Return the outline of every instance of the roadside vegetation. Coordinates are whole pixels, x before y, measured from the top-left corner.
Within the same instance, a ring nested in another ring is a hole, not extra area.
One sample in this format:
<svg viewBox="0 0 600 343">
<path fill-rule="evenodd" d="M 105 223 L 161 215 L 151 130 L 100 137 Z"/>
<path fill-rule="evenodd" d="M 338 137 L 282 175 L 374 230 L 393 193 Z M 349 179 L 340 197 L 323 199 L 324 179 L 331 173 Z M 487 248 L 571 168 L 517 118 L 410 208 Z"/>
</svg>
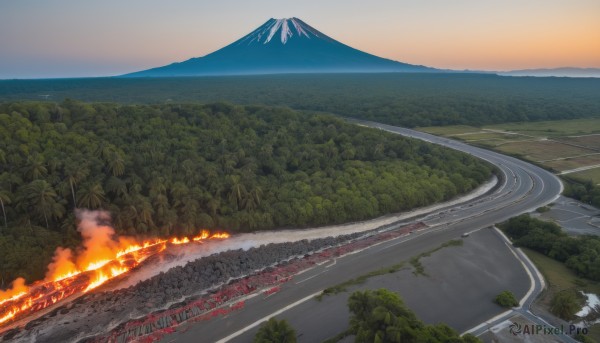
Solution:
<svg viewBox="0 0 600 343">
<path fill-rule="evenodd" d="M 391 266 L 372 271 L 368 273 L 352 279 L 347 280 L 334 286 L 329 287 L 323 290 L 320 294 L 316 296 L 316 299 L 320 301 L 325 296 L 334 295 L 342 292 L 346 292 L 350 286 L 359 285 L 363 284 L 370 278 L 383 275 L 397 272 L 406 268 L 404 261 Z M 463 239 L 459 239 L 457 240 L 450 240 L 431 250 L 420 254 L 409 259 L 409 263 L 413 269 L 413 273 L 416 277 L 420 275 L 427 276 L 423 265 L 421 264 L 420 259 L 424 257 L 428 257 L 432 254 L 444 248 L 448 247 L 463 246 Z"/>
<path fill-rule="evenodd" d="M 576 318 L 575 314 L 580 310 L 585 302 L 585 300 L 581 293 L 576 290 L 572 288 L 563 290 L 555 294 L 552 298 L 550 302 L 550 311 L 555 315 L 563 319 L 568 321 L 572 320 Z"/>
<path fill-rule="evenodd" d="M 519 305 L 519 303 L 515 296 L 511 291 L 505 291 L 507 290 L 503 291 L 495 297 L 494 302 L 499 305 L 506 308 L 511 308 L 515 307 Z"/>
<path fill-rule="evenodd" d="M 428 342 L 433 343 L 440 342 L 473 343 L 481 341 L 474 336 L 467 334 L 461 337 L 456 331 L 445 324 L 425 325 L 404 303 L 396 293 L 383 289 L 373 291 L 369 290 L 355 292 L 348 298 L 348 306 L 351 313 L 350 324 L 350 333 L 355 336 L 355 342 Z"/>
<path fill-rule="evenodd" d="M 68 100 L 59 104 L 34 102 L 0 104 L 0 267 L 5 281 L 22 275 L 29 281 L 42 278 L 56 246 L 75 247 L 79 242 L 73 210 L 77 208 L 110 210 L 117 233 L 142 236 L 190 235 L 202 228 L 226 229 L 231 232 L 249 231 L 284 227 L 305 227 L 362 220 L 446 200 L 474 189 L 491 176 L 492 167 L 468 155 L 423 142 L 349 124 L 333 116 L 304 114 L 287 109 L 258 106 L 237 106 L 220 103 L 205 105 L 145 105 L 91 104 Z"/>
<path fill-rule="evenodd" d="M 511 239 L 515 245 L 528 248 L 549 257 L 562 263 L 580 277 L 589 279 L 595 281 L 600 281 L 600 237 L 590 235 L 573 237 L 568 235 L 562 231 L 561 227 L 554 223 L 540 220 L 525 214 L 510 219 L 499 226 Z"/>
<path fill-rule="evenodd" d="M 560 318 L 569 321 L 578 318 L 574 315 L 585 305 L 585 298 L 581 292 L 590 293 L 600 295 L 600 282 L 585 275 L 581 271 L 586 269 L 583 265 L 596 265 L 600 264 L 597 251 L 597 243 L 600 242 L 600 237 L 594 236 L 583 236 L 571 237 L 562 232 L 558 225 L 523 215 L 514 218 L 500 226 L 513 240 L 515 245 L 521 246 L 523 250 L 542 273 L 547 283 L 547 289 L 542 293 L 539 303 L 545 309 Z M 590 332 L 587 338 L 596 341 L 600 341 L 600 325 L 594 324 L 589 328 Z M 594 311 L 585 319 L 592 322 L 598 318 L 598 314 Z M 538 244 L 528 244 L 537 240 Z M 523 232 L 521 234 L 514 235 L 515 232 Z"/>
<path fill-rule="evenodd" d="M 421 262 L 421 258 L 430 256 L 434 253 L 442 249 L 447 247 L 462 246 L 464 242 L 462 239 L 458 239 L 454 240 L 451 240 L 442 244 L 438 247 L 429 251 L 420 254 L 411 258 L 409 262 L 413 268 L 413 274 L 416 276 L 421 275 L 428 276 L 425 271 L 424 267 Z"/>
<path fill-rule="evenodd" d="M 292 328 L 286 320 L 278 320 L 274 318 L 270 318 L 269 320 L 261 325 L 253 340 L 254 343 L 295 343 L 297 342 L 295 330 Z"/>
</svg>

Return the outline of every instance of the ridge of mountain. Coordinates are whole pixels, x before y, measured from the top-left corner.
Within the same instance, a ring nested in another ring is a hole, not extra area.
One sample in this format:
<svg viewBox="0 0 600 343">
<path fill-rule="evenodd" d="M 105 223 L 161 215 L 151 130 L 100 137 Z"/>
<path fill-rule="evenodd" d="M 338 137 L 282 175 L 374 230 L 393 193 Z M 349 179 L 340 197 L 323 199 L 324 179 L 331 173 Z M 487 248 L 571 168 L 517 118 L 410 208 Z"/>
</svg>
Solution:
<svg viewBox="0 0 600 343">
<path fill-rule="evenodd" d="M 123 75 L 121 77 L 169 77 L 192 76 L 245 75 L 299 73 L 369 73 L 392 72 L 439 72 L 440 70 L 419 65 L 409 64 L 379 57 L 348 46 L 326 35 L 296 17 L 280 19 L 272 18 L 248 34 L 227 46 L 205 56 L 192 58 L 185 61 Z"/>
</svg>

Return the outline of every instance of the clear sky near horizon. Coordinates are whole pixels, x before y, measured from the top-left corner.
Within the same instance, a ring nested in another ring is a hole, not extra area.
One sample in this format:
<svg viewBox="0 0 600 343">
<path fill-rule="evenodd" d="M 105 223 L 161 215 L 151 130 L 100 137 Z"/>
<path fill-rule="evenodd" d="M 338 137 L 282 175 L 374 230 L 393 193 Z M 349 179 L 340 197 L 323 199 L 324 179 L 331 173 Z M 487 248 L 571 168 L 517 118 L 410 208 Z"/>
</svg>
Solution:
<svg viewBox="0 0 600 343">
<path fill-rule="evenodd" d="M 227 45 L 249 33 L 270 18 L 298 17 L 329 36 L 355 48 L 383 57 L 410 63 L 450 69 L 501 70 L 562 67 L 600 67 L 600 0 L 315 0 L 290 1 L 272 0 L 111 0 L 93 1 L 71 0 L 0 0 L 0 79 L 23 78 L 110 76 L 146 69 L 205 55 Z"/>
</svg>

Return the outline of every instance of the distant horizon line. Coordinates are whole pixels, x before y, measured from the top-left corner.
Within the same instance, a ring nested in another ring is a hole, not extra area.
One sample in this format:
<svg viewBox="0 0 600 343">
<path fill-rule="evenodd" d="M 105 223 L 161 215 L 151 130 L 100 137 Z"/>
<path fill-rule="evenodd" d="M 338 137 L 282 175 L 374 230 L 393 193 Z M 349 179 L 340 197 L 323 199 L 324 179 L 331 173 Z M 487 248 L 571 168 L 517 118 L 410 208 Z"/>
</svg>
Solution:
<svg viewBox="0 0 600 343">
<path fill-rule="evenodd" d="M 456 69 L 438 69 L 447 73 L 456 74 L 481 74 L 516 77 L 556 77 L 579 78 L 599 78 L 600 76 L 542 76 L 526 75 L 520 76 L 506 75 L 502 75 L 502 73 L 558 71 L 562 70 L 585 71 L 591 71 L 600 73 L 600 67 L 575 67 L 568 66 L 564 67 L 548 67 L 505 70 L 478 70 L 464 69 L 460 70 Z M 258 76 L 281 75 L 335 75 L 352 74 L 356 75 L 365 74 L 423 74 L 416 72 L 333 72 L 329 73 L 325 72 L 277 73 L 236 74 L 185 76 L 159 77 L 154 76 L 138 77 L 130 77 L 130 79 L 154 79 L 177 78 L 204 78 L 233 77 L 247 77 Z M 94 79 L 119 79 L 123 74 L 117 75 L 93 76 L 74 76 L 38 77 L 10 78 L 0 78 L 0 81 L 38 80 Z"/>
</svg>

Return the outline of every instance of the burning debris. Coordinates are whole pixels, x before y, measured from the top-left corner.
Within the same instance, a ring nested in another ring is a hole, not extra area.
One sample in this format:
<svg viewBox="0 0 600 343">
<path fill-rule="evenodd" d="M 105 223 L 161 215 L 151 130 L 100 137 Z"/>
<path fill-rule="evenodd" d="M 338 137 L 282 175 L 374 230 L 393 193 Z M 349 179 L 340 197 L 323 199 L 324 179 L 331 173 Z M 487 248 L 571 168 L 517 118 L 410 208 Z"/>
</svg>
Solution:
<svg viewBox="0 0 600 343">
<path fill-rule="evenodd" d="M 148 258 L 166 249 L 167 244 L 187 244 L 191 242 L 200 242 L 207 239 L 228 239 L 229 234 L 220 232 L 211 234 L 208 230 L 203 230 L 195 237 L 173 238 L 169 240 L 157 239 L 141 241 L 128 237 L 117 237 L 113 228 L 109 226 L 110 218 L 109 213 L 102 211 L 93 211 L 79 210 L 75 213 L 80 221 L 78 229 L 83 239 L 82 247 L 74 252 L 70 249 L 60 247 L 56 249 L 53 262 L 49 264 L 45 279 L 37 282 L 28 287 L 24 279 L 19 278 L 14 281 L 12 288 L 6 291 L 0 291 L 0 326 L 18 317 L 23 317 L 45 308 L 75 294 L 86 293 L 112 279 L 136 267 Z"/>
<path fill-rule="evenodd" d="M 279 291 L 279 286 L 300 271 L 322 262 L 425 227 L 422 222 L 384 232 L 360 232 L 333 237 L 284 243 L 273 243 L 247 249 L 229 250 L 201 258 L 152 277 L 133 286 L 112 291 L 85 294 L 79 298 L 59 307 L 37 319 L 30 321 L 25 328 L 16 328 L 0 334 L 0 340 L 28 341 L 33 337 L 41 341 L 80 342 L 110 341 L 115 342 L 137 341 L 142 338 L 152 341 L 164 334 L 172 331 L 175 326 L 187 320 L 205 320 L 243 308 L 243 296 L 258 291 L 267 296 Z M 159 256 L 155 255 L 150 262 L 158 261 Z"/>
</svg>

